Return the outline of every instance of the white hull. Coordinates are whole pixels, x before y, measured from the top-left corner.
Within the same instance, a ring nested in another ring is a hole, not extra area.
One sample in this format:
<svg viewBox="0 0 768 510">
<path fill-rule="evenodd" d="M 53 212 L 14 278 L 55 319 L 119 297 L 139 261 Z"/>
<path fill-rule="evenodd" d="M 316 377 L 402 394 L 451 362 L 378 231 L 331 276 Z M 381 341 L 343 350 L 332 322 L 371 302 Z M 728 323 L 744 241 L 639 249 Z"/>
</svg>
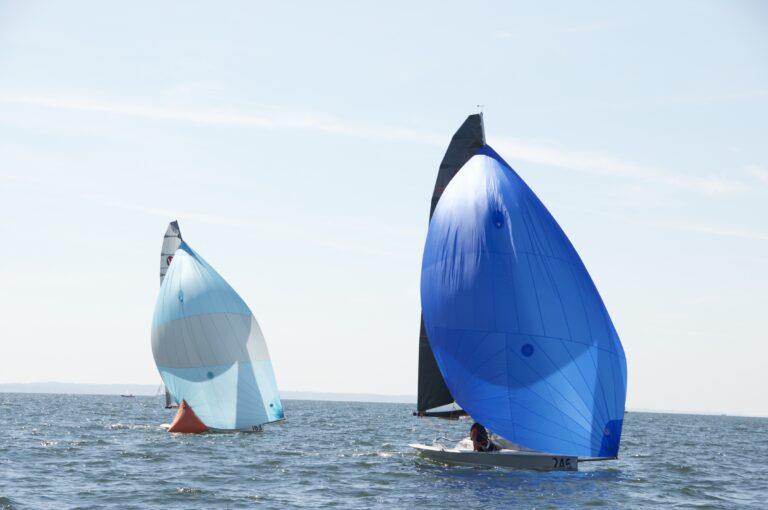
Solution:
<svg viewBox="0 0 768 510">
<path fill-rule="evenodd" d="M 209 432 L 216 433 L 258 433 L 263 432 L 262 426 L 254 426 L 250 428 L 236 429 L 226 429 L 208 428 Z"/>
<path fill-rule="evenodd" d="M 264 425 L 268 425 L 274 423 L 278 423 L 284 421 L 284 419 L 280 419 L 260 425 L 253 426 L 248 428 L 234 429 L 221 429 L 209 427 L 207 432 L 216 433 L 259 433 L 263 432 Z"/>
<path fill-rule="evenodd" d="M 421 444 L 409 444 L 423 457 L 438 462 L 471 466 L 497 467 L 515 469 L 522 469 L 542 471 L 578 471 L 578 457 L 548 454 L 536 452 L 504 449 L 496 452 L 477 452 L 468 449 L 450 448 L 445 448 L 441 446 L 429 446 Z"/>
<path fill-rule="evenodd" d="M 257 433 L 263 431 L 261 427 L 255 427 L 248 429 L 221 429 L 209 428 L 206 432 L 215 433 L 219 433 L 223 434 L 228 433 Z M 166 430 L 170 428 L 171 424 L 161 424 L 160 427 Z"/>
</svg>

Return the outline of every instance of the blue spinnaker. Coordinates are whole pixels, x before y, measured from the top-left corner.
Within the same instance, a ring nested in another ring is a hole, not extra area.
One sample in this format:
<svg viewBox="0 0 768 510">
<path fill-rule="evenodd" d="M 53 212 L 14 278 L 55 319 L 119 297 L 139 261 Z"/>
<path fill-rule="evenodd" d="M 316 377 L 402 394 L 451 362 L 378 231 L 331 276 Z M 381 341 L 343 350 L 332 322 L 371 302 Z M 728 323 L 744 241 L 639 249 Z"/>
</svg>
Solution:
<svg viewBox="0 0 768 510">
<path fill-rule="evenodd" d="M 424 321 L 437 362 L 453 398 L 476 420 L 508 440 L 537 451 L 584 457 L 616 457 L 620 441 L 626 392 L 626 363 L 622 345 L 600 296 L 585 267 L 568 238 L 535 194 L 503 159 L 486 145 L 463 166 L 446 188 L 431 219 L 423 257 L 421 291 Z"/>
<path fill-rule="evenodd" d="M 283 419 L 283 410 L 266 344 L 259 326 L 245 302 L 213 268 L 185 243 L 181 242 L 173 257 L 163 280 L 155 309 L 152 327 L 152 345 L 154 358 L 166 388 L 178 403 L 185 399 L 200 420 L 209 428 L 224 430 L 247 430 L 265 423 Z"/>
</svg>

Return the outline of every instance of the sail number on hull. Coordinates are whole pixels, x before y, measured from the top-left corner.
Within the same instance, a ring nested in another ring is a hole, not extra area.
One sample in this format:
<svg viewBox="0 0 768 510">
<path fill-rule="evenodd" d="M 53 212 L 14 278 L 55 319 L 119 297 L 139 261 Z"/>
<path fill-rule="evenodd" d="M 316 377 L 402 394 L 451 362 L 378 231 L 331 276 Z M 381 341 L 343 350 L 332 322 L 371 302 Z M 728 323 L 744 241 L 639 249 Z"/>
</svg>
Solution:
<svg viewBox="0 0 768 510">
<path fill-rule="evenodd" d="M 571 470 L 575 468 L 574 464 L 572 462 L 572 458 L 568 457 L 551 457 L 553 464 L 553 470 Z"/>
</svg>

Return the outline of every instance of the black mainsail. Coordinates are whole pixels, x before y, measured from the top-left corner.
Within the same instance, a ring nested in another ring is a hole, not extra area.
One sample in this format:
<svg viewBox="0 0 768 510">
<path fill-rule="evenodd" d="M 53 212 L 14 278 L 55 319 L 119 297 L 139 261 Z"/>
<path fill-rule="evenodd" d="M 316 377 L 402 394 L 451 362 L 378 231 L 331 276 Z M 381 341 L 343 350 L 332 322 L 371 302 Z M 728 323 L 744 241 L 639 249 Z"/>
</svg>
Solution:
<svg viewBox="0 0 768 510">
<path fill-rule="evenodd" d="M 417 409 L 417 415 L 450 418 L 455 418 L 466 413 L 455 405 L 454 399 L 446 385 L 438 366 L 428 340 L 422 316 L 419 339 L 419 363 Z M 486 144 L 482 113 L 469 115 L 452 138 L 440 165 L 432 197 L 430 211 L 430 220 L 441 196 L 448 184 L 469 159 Z M 434 409 L 447 405 L 449 409 Z"/>
</svg>

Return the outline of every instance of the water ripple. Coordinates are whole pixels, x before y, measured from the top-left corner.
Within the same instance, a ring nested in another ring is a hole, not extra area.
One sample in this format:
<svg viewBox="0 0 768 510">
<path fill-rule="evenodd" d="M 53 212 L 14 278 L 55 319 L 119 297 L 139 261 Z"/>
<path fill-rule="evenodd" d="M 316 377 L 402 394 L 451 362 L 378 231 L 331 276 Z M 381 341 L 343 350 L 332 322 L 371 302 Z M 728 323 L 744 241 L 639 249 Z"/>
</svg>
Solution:
<svg viewBox="0 0 768 510">
<path fill-rule="evenodd" d="M 106 396 L 28 395 L 0 394 L 0 510 L 23 508 L 235 508 L 338 507 L 343 508 L 556 507 L 650 508 L 672 506 L 682 508 L 764 508 L 768 468 L 762 460 L 768 457 L 768 419 L 633 413 L 626 417 L 619 461 L 585 464 L 578 473 L 540 473 L 442 466 L 421 460 L 406 445 L 412 442 L 430 443 L 440 436 L 461 437 L 467 433 L 469 423 L 413 418 L 409 405 L 285 401 L 287 420 L 255 434 L 209 434 L 194 436 L 167 433 L 159 424 L 170 422 L 173 416 L 156 398 L 125 399 Z"/>
</svg>

